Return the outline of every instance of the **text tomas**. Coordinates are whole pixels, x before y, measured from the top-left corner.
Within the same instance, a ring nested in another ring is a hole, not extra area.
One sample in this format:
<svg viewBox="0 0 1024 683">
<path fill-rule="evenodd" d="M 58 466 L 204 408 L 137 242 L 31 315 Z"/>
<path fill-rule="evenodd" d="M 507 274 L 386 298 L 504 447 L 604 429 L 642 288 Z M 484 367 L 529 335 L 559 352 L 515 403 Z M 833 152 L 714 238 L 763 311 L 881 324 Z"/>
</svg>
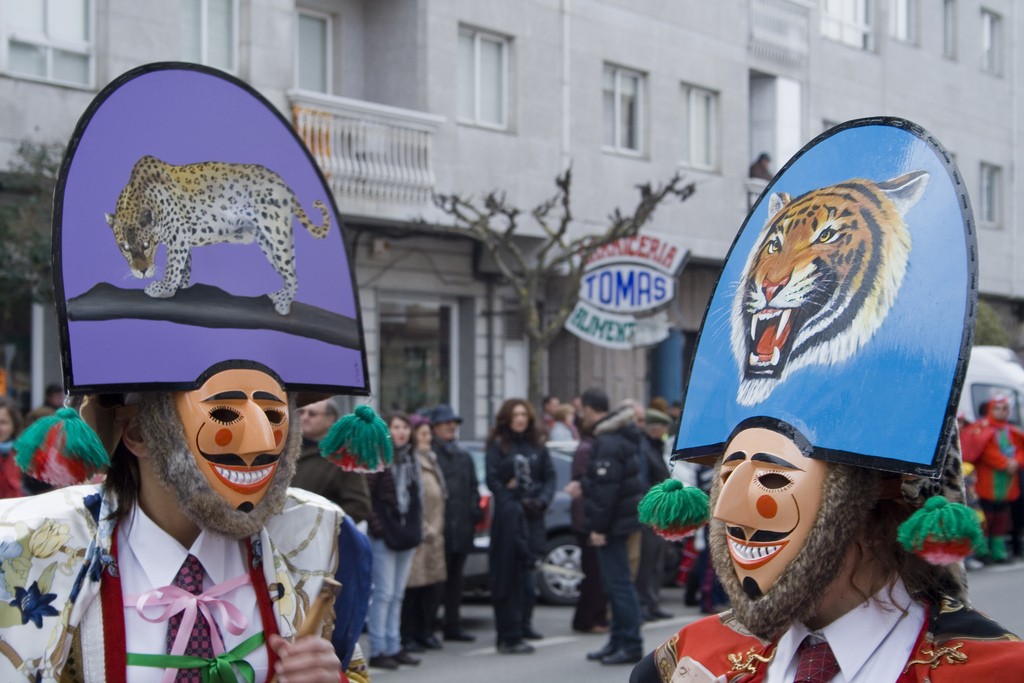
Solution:
<svg viewBox="0 0 1024 683">
<path fill-rule="evenodd" d="M 580 297 L 584 300 L 603 309 L 611 311 L 633 312 L 653 309 L 663 305 L 674 297 L 675 284 L 674 279 L 658 271 L 639 264 L 615 264 L 596 269 L 585 274 L 581 282 Z"/>
</svg>

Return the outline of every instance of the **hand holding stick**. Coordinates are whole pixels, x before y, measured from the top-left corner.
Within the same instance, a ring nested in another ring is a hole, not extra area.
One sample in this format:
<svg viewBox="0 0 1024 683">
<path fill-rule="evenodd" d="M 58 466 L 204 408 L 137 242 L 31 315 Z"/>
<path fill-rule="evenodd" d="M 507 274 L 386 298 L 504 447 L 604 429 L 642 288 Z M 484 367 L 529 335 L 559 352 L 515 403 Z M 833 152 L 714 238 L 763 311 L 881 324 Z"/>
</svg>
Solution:
<svg viewBox="0 0 1024 683">
<path fill-rule="evenodd" d="M 310 606 L 305 619 L 295 635 L 295 641 L 304 637 L 317 635 L 323 627 L 326 618 L 332 608 L 338 593 L 342 585 L 331 577 L 324 577 L 322 586 L 320 591 Z M 279 677 L 275 674 L 269 679 L 269 683 L 277 683 Z"/>
</svg>

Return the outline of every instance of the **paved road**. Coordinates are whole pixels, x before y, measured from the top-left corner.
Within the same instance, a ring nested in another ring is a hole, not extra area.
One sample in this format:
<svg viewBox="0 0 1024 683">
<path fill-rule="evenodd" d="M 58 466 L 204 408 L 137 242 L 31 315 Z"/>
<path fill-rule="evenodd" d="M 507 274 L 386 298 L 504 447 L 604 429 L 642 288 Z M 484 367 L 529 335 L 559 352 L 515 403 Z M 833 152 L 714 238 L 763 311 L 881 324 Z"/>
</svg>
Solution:
<svg viewBox="0 0 1024 683">
<path fill-rule="evenodd" d="M 602 647 L 606 636 L 577 634 L 571 630 L 572 608 L 538 606 L 534 624 L 547 638 L 536 642 L 537 652 L 532 655 L 497 655 L 493 641 L 493 613 L 489 604 L 478 600 L 463 607 L 467 626 L 479 637 L 476 643 L 446 643 L 444 650 L 425 653 L 420 667 L 404 667 L 397 671 L 371 670 L 372 680 L 388 683 L 450 683 L 456 681 L 491 683 L 606 683 L 628 681 L 630 666 L 608 667 L 585 660 L 585 653 Z M 986 568 L 969 574 L 972 600 L 977 607 L 1015 633 L 1024 634 L 1024 561 L 1013 565 Z M 683 625 L 701 617 L 696 608 L 682 607 L 682 589 L 668 588 L 662 591 L 664 609 L 675 614 L 673 619 L 645 624 L 643 631 L 646 649 L 650 650 L 671 636 Z M 365 652 L 369 652 L 365 634 L 362 643 Z"/>
</svg>

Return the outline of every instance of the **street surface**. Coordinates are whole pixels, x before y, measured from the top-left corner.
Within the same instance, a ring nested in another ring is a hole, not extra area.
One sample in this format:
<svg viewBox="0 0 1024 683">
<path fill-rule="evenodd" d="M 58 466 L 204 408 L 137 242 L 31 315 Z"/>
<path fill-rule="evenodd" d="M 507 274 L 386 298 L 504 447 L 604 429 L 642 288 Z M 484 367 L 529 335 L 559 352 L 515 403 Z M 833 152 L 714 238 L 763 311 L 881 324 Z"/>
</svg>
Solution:
<svg viewBox="0 0 1024 683">
<path fill-rule="evenodd" d="M 553 681 L 559 683 L 623 683 L 628 680 L 630 666 L 609 667 L 585 660 L 586 653 L 601 648 L 607 636 L 577 634 L 571 630 L 572 608 L 538 605 L 533 625 L 547 637 L 533 643 L 538 650 L 532 655 L 498 655 L 494 648 L 493 613 L 490 605 L 479 599 L 463 605 L 463 615 L 468 629 L 479 637 L 476 643 L 446 643 L 443 650 L 423 653 L 421 665 L 392 671 L 371 668 L 371 679 L 388 683 L 406 681 L 421 683 L 481 682 L 486 683 L 545 683 Z M 972 600 L 975 606 L 1018 635 L 1024 634 L 1024 561 L 1016 564 L 987 568 L 969 573 Z M 672 619 L 647 623 L 643 629 L 645 648 L 649 651 L 671 636 L 683 625 L 702 617 L 697 609 L 682 606 L 682 588 L 662 589 L 663 609 L 675 615 Z M 369 644 L 365 633 L 361 641 L 364 653 L 369 654 Z"/>
</svg>

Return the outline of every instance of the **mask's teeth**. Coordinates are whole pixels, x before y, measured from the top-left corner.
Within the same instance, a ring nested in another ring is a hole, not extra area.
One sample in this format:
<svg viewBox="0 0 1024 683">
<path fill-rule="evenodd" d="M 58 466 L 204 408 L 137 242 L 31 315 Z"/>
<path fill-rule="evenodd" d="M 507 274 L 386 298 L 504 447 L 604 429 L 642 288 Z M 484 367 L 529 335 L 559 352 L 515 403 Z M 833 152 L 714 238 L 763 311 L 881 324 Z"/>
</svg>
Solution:
<svg viewBox="0 0 1024 683">
<path fill-rule="evenodd" d="M 240 471 L 232 470 L 220 467 L 214 467 L 220 476 L 234 484 L 243 485 L 251 485 L 259 482 L 267 478 L 272 470 L 272 466 L 269 466 L 254 470 Z"/>
</svg>

